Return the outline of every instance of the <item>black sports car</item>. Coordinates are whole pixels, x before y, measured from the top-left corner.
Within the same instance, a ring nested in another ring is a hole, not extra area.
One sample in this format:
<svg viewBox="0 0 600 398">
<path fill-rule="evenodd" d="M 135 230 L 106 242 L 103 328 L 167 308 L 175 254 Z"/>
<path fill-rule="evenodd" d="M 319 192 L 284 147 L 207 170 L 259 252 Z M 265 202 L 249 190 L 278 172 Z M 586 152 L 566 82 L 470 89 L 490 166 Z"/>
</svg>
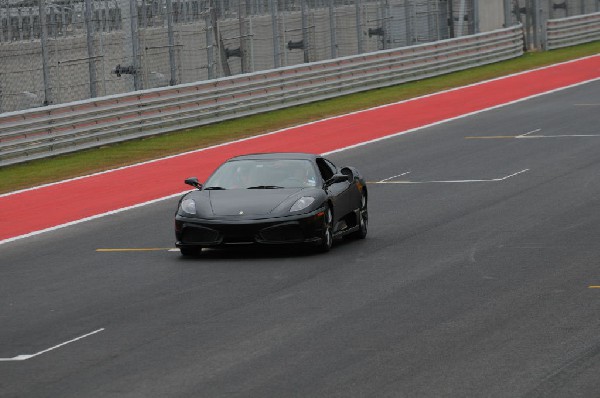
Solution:
<svg viewBox="0 0 600 398">
<path fill-rule="evenodd" d="M 368 197 L 366 182 L 354 167 L 337 168 L 331 161 L 317 155 L 298 153 L 269 153 L 238 156 L 226 161 L 210 176 L 203 186 L 195 177 L 189 178 L 184 182 L 197 188 L 180 199 L 175 221 L 176 245 L 184 256 L 200 254 L 201 248 L 232 244 L 311 244 L 321 251 L 329 251 L 335 238 L 348 235 L 357 238 L 365 238 L 367 234 L 368 217 L 367 202 Z"/>
</svg>

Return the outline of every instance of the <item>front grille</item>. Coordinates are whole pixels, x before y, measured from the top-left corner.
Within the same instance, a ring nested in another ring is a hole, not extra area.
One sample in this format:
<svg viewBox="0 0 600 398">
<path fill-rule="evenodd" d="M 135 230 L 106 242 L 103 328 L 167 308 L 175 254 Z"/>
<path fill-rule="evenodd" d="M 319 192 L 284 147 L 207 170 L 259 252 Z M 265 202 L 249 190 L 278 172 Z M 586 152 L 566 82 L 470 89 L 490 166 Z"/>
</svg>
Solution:
<svg viewBox="0 0 600 398">
<path fill-rule="evenodd" d="M 219 239 L 219 235 L 218 231 L 206 228 L 194 227 L 187 227 L 183 229 L 182 238 L 182 243 L 211 243 L 215 242 Z"/>
<path fill-rule="evenodd" d="M 256 230 L 257 226 L 253 224 L 222 224 L 215 227 L 220 231 L 220 232 L 223 237 L 223 243 L 234 243 L 251 243 L 255 242 L 255 238 Z"/>
<path fill-rule="evenodd" d="M 223 242 L 223 243 L 228 244 L 247 244 L 254 243 L 255 241 L 254 237 L 252 236 L 225 236 Z"/>
<path fill-rule="evenodd" d="M 299 225 L 295 223 L 291 224 L 287 224 L 275 226 L 263 229 L 260 233 L 261 238 L 265 241 L 280 242 L 299 242 L 304 239 L 304 235 Z"/>
</svg>

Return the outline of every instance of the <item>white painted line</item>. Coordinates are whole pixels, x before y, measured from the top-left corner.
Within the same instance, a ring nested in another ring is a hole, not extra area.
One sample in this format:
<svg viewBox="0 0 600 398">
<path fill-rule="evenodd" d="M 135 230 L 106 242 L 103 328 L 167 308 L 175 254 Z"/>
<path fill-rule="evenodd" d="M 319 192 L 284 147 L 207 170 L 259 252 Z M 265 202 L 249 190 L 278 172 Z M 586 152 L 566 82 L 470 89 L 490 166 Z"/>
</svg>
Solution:
<svg viewBox="0 0 600 398">
<path fill-rule="evenodd" d="M 569 134 L 557 135 L 530 135 L 541 131 L 541 129 L 537 129 L 517 136 L 515 138 L 521 139 L 525 139 L 548 138 L 560 138 L 583 137 L 600 137 L 600 134 L 575 134 L 567 135 Z"/>
<path fill-rule="evenodd" d="M 514 138 L 525 139 L 532 139 L 553 138 L 567 138 L 588 137 L 600 137 L 600 134 L 575 134 L 571 135 L 538 135 L 522 136 L 518 136 Z"/>
<path fill-rule="evenodd" d="M 491 179 L 479 179 L 457 180 L 450 180 L 428 181 L 383 181 L 375 182 L 375 184 L 420 184 L 443 183 L 467 183 L 490 182 L 498 182 L 506 180 L 515 176 L 529 171 L 529 169 L 525 169 L 507 176 L 501 178 Z"/>
<path fill-rule="evenodd" d="M 566 138 L 589 137 L 600 137 L 600 134 L 572 134 L 550 135 L 531 135 L 534 133 L 540 132 L 542 129 L 538 129 L 519 135 L 515 136 L 511 135 L 499 136 L 469 136 L 464 138 L 469 139 L 513 139 L 511 138 L 519 139 L 530 139 L 553 138 Z"/>
<path fill-rule="evenodd" d="M 0 361 L 8 362 L 9 361 L 22 361 L 30 359 L 41 355 L 66 345 L 77 341 L 98 333 L 103 331 L 106 329 L 102 328 L 84 335 L 62 343 L 42 351 L 38 352 L 34 354 L 29 354 L 19 355 L 15 357 L 11 358 L 0 358 Z"/>
<path fill-rule="evenodd" d="M 395 178 L 403 176 L 408 174 L 411 172 L 406 172 L 404 173 L 387 178 L 380 181 L 378 182 L 380 183 L 391 180 Z"/>
<path fill-rule="evenodd" d="M 498 179 L 498 181 L 502 181 L 515 176 L 526 172 L 530 170 L 529 169 L 525 169 L 520 171 L 504 177 L 500 179 Z"/>
<path fill-rule="evenodd" d="M 531 134 L 536 133 L 542 130 L 540 129 L 537 129 L 530 131 L 526 133 L 522 134 L 518 136 L 515 137 L 517 138 L 523 138 L 530 135 Z"/>
</svg>

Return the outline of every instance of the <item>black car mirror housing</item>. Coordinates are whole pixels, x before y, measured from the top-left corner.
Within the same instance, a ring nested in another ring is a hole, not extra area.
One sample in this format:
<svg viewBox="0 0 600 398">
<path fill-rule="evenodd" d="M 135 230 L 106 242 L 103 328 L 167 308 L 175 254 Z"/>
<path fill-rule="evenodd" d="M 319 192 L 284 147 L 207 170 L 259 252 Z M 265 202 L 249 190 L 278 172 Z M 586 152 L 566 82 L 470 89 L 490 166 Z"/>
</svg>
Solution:
<svg viewBox="0 0 600 398">
<path fill-rule="evenodd" d="M 351 176 L 344 174 L 335 174 L 327 181 L 327 185 L 344 182 L 350 181 L 351 177 Z"/>
<path fill-rule="evenodd" d="M 202 184 L 200 183 L 199 182 L 197 177 L 191 177 L 184 180 L 185 184 L 192 186 L 198 189 L 198 190 L 202 189 Z"/>
</svg>

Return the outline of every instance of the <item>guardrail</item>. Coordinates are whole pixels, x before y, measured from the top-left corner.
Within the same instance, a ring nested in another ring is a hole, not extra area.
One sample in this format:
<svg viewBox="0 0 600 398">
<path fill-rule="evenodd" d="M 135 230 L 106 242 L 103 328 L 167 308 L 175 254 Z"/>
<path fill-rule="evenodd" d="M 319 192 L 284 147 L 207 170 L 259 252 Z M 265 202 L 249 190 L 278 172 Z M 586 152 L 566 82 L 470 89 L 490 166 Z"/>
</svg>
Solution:
<svg viewBox="0 0 600 398">
<path fill-rule="evenodd" d="M 520 56 L 523 52 L 522 26 L 518 25 L 507 29 L 415 46 L 377 52 L 214 80 L 112 96 L 4 114 L 0 114 L 0 166 L 2 166 L 132 139 L 190 128 L 212 123 L 372 89 L 443 74 Z"/>
<path fill-rule="evenodd" d="M 600 13 L 582 15 L 559 19 L 548 20 L 546 23 L 546 42 L 545 49 L 550 50 L 580 44 L 597 40 L 600 40 Z"/>
</svg>

